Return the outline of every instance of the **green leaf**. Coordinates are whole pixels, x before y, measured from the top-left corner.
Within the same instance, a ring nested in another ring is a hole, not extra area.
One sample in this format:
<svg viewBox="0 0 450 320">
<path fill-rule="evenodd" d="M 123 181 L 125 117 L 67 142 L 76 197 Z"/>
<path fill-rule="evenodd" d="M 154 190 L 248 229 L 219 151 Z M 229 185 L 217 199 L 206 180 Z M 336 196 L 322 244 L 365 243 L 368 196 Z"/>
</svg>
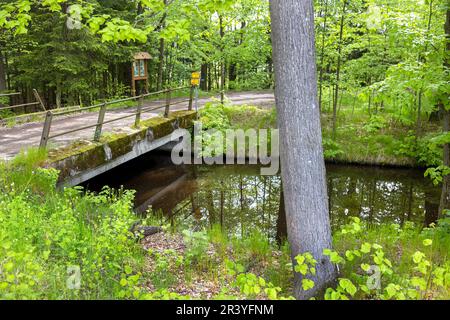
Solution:
<svg viewBox="0 0 450 320">
<path fill-rule="evenodd" d="M 352 296 L 354 296 L 357 291 L 357 289 L 355 285 L 348 279 L 343 278 L 345 279 L 339 279 L 339 285 L 348 293 Z"/>
<path fill-rule="evenodd" d="M 303 265 L 296 265 L 295 267 L 295 271 L 303 275 L 306 275 L 308 272 L 308 266 L 305 264 L 301 264 Z"/>
<path fill-rule="evenodd" d="M 132 268 L 129 266 L 125 266 L 125 272 L 128 276 L 129 275 L 132 273 Z"/>
<path fill-rule="evenodd" d="M 367 272 L 369 271 L 371 266 L 367 264 L 361 264 L 361 267 L 363 271 Z"/>
<path fill-rule="evenodd" d="M 266 286 L 266 282 L 265 279 L 264 279 L 260 277 L 259 280 L 259 282 L 260 286 L 265 287 Z"/>
<path fill-rule="evenodd" d="M 360 251 L 363 253 L 368 254 L 366 253 L 370 253 L 371 249 L 371 247 L 372 247 L 370 243 L 365 243 L 363 244 L 362 245 Z"/>
<path fill-rule="evenodd" d="M 347 258 L 347 260 L 351 262 L 352 261 L 354 260 L 354 255 L 352 251 L 348 250 L 347 250 L 345 254 Z"/>
<path fill-rule="evenodd" d="M 426 280 L 422 278 L 417 277 L 413 277 L 411 280 L 411 284 L 414 286 L 419 287 L 422 291 L 426 290 L 427 284 Z"/>
<path fill-rule="evenodd" d="M 412 257 L 414 262 L 414 263 L 419 264 L 425 256 L 425 254 L 419 251 L 418 251 L 414 253 Z"/>
<path fill-rule="evenodd" d="M 309 279 L 303 279 L 302 282 L 302 287 L 304 291 L 307 291 L 313 289 L 315 285 L 314 281 L 313 281 Z"/>
</svg>

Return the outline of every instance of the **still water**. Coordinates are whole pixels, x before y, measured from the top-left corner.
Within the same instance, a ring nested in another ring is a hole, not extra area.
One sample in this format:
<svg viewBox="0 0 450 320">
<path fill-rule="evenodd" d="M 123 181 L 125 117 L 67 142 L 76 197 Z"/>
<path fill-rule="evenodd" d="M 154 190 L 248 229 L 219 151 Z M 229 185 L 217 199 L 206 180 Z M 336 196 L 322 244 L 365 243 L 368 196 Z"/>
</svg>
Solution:
<svg viewBox="0 0 450 320">
<path fill-rule="evenodd" d="M 166 153 L 154 152 L 89 181 L 84 185 L 95 192 L 105 185 L 116 188 L 136 189 L 135 209 L 139 213 L 149 212 L 158 216 L 162 223 L 170 223 L 186 229 L 196 230 L 219 223 L 229 233 L 237 236 L 246 234 L 256 229 L 267 235 L 268 239 L 283 237 L 286 231 L 283 215 L 280 215 L 280 186 L 281 180 L 279 176 L 270 177 L 260 176 L 258 166 L 174 166 Z M 337 165 L 329 164 L 327 168 L 327 178 L 331 223 L 334 230 L 347 222 L 349 217 L 357 216 L 371 224 L 394 223 L 404 224 L 408 220 L 420 225 L 426 225 L 435 221 L 438 213 L 440 190 L 432 185 L 423 175 L 423 171 L 410 169 L 394 169 Z"/>
</svg>

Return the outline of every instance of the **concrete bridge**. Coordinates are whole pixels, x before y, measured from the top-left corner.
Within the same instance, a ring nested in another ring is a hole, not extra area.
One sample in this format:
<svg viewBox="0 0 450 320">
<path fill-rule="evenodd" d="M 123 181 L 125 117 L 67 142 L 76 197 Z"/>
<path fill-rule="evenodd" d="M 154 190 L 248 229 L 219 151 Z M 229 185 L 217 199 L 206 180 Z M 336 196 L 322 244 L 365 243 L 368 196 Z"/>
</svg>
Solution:
<svg viewBox="0 0 450 320">
<path fill-rule="evenodd" d="M 60 170 L 60 184 L 75 185 L 79 184 L 148 152 L 158 148 L 172 141 L 172 133 L 176 128 L 190 128 L 197 116 L 194 107 L 193 95 L 188 99 L 183 98 L 171 99 L 172 90 L 156 93 L 166 95 L 165 99 L 148 102 L 144 100 L 147 96 L 155 95 L 155 93 L 133 98 L 129 98 L 80 109 L 56 110 L 38 113 L 28 117 L 26 123 L 13 125 L 3 125 L 0 129 L 0 160 L 10 160 L 23 150 L 33 147 L 43 147 L 48 149 L 48 166 Z M 245 92 L 243 93 L 231 93 L 227 95 L 233 105 L 250 104 L 264 106 L 274 106 L 274 95 L 269 92 Z M 128 108 L 117 108 L 121 103 L 136 100 L 136 105 Z M 202 107 L 214 98 L 202 98 L 197 101 L 198 108 Z M 107 108 L 113 104 L 116 108 Z"/>
</svg>

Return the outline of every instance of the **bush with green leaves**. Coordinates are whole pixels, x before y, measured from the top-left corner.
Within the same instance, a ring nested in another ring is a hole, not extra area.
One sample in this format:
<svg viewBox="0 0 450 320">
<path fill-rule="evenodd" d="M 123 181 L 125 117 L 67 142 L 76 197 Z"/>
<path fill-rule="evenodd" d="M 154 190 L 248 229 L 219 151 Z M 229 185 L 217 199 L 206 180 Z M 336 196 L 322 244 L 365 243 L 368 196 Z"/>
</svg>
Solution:
<svg viewBox="0 0 450 320">
<path fill-rule="evenodd" d="M 358 246 L 351 248 L 347 248 L 343 254 L 330 249 L 324 250 L 323 254 L 328 257 L 332 263 L 338 265 L 340 270 L 340 276 L 335 287 L 327 289 L 324 298 L 330 300 L 366 299 L 401 300 L 411 299 L 415 300 L 440 297 L 444 298 L 448 297 L 450 285 L 450 264 L 447 260 L 443 261 L 433 261 L 435 247 L 433 239 L 434 235 L 439 234 L 440 227 L 433 229 L 427 229 L 418 237 L 422 238 L 421 248 L 416 248 L 413 253 L 407 255 L 402 259 L 409 259 L 407 272 L 403 272 L 388 256 L 388 253 L 383 246 L 377 243 L 366 242 L 363 235 L 367 230 L 367 226 L 362 223 L 359 218 L 352 218 L 351 222 L 343 227 L 338 233 L 338 237 L 350 238 Z M 315 283 L 309 278 L 315 275 L 315 269 L 317 262 L 309 252 L 296 256 L 295 271 L 303 276 L 302 285 L 303 290 L 307 291 L 315 287 Z M 411 229 L 403 229 L 393 224 L 390 232 L 399 240 L 403 237 L 408 239 L 412 236 Z M 424 238 L 426 236 L 431 236 L 431 238 Z M 444 247 L 448 250 L 448 246 Z"/>
<path fill-rule="evenodd" d="M 324 156 L 326 159 L 334 159 L 339 156 L 344 154 L 344 152 L 341 148 L 341 146 L 337 142 L 333 140 L 328 138 L 324 138 L 323 140 Z"/>
<path fill-rule="evenodd" d="M 370 116 L 369 122 L 365 124 L 363 128 L 368 134 L 372 134 L 378 132 L 382 129 L 383 129 L 387 126 L 387 122 L 386 118 L 380 115 L 375 115 L 371 117 Z"/>
<path fill-rule="evenodd" d="M 415 159 L 418 165 L 425 167 L 430 167 L 432 166 L 436 167 L 442 165 L 443 153 L 442 148 L 443 144 L 447 138 L 447 135 L 435 134 L 429 134 L 425 136 L 418 139 L 411 130 L 408 136 L 404 138 L 402 142 L 398 143 L 395 152 L 396 156 L 404 156 L 409 157 Z"/>
<path fill-rule="evenodd" d="M 88 192 L 79 187 L 56 190 L 58 174 L 55 170 L 39 168 L 36 164 L 41 162 L 44 155 L 39 151 L 31 151 L 26 155 L 22 155 L 10 164 L 0 164 L 0 299 L 94 299 L 135 298 L 139 296 L 140 269 L 143 256 L 128 229 L 135 220 L 133 209 L 134 192 L 129 191 L 115 191 L 105 187 L 98 195 Z M 68 286 L 71 275 L 67 273 L 70 268 L 79 268 L 80 286 Z"/>
</svg>

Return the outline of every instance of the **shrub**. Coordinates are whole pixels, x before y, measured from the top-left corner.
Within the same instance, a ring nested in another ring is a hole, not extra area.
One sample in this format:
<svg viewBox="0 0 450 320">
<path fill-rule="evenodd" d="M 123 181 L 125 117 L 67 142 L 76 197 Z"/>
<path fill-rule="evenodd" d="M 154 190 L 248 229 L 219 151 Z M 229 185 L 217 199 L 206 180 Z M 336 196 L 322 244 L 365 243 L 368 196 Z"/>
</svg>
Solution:
<svg viewBox="0 0 450 320">
<path fill-rule="evenodd" d="M 139 248 L 131 236 L 129 229 L 135 219 L 133 211 L 134 192 L 120 190 L 116 191 L 106 188 L 98 195 L 85 191 L 81 188 L 56 189 L 57 174 L 56 170 L 39 168 L 35 165 L 43 160 L 41 151 L 31 151 L 20 156 L 10 164 L 0 164 L 0 271 L 0 299 L 91 299 L 136 298 L 141 294 L 138 287 L 141 258 Z M 80 285 L 70 286 L 71 280 L 77 285 L 79 275 Z"/>
</svg>

